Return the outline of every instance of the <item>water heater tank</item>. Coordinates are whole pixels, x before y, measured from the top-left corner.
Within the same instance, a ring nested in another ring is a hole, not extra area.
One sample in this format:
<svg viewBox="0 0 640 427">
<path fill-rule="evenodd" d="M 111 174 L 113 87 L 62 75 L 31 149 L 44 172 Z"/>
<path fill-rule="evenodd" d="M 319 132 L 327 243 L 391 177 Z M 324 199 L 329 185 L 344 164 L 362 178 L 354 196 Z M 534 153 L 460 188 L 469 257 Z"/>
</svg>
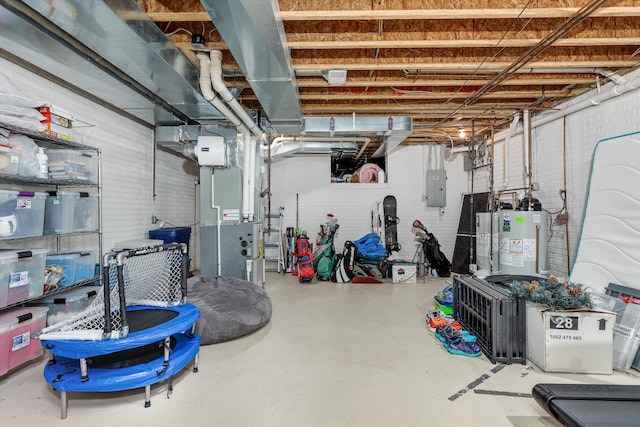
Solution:
<svg viewBox="0 0 640 427">
<path fill-rule="evenodd" d="M 541 270 L 546 270 L 546 263 L 548 228 L 548 214 L 543 211 L 500 210 L 499 214 L 500 222 L 499 226 L 500 236 L 499 261 L 499 270 L 501 274 L 539 274 Z"/>
</svg>

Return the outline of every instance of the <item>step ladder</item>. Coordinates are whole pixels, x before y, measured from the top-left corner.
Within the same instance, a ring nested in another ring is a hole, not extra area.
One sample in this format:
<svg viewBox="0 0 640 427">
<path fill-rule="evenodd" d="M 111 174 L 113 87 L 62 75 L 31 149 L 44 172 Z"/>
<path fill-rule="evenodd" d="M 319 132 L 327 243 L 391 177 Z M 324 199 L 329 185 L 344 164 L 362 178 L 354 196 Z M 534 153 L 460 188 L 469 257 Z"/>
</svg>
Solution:
<svg viewBox="0 0 640 427">
<path fill-rule="evenodd" d="M 265 224 L 263 231 L 264 263 L 265 271 L 270 271 L 285 272 L 285 267 L 283 237 L 284 215 L 284 207 L 280 207 L 278 213 L 265 212 L 264 216 Z"/>
</svg>

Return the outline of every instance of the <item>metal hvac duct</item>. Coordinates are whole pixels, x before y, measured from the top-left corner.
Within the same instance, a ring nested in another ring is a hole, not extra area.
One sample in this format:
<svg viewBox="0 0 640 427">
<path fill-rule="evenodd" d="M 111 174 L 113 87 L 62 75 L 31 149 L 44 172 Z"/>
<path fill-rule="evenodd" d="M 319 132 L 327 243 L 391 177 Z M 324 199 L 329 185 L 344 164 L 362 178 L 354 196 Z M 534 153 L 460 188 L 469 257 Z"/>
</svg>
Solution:
<svg viewBox="0 0 640 427">
<path fill-rule="evenodd" d="M 3 56 L 14 56 L 27 63 L 49 72 L 54 76 L 118 108 L 141 116 L 147 121 L 158 123 L 157 118 L 184 122 L 190 119 L 201 120 L 221 120 L 223 116 L 204 99 L 197 89 L 198 70 L 183 55 L 137 5 L 134 0 L 67 0 L 53 3 L 36 0 L 0 0 L 0 49 Z M 154 110 L 159 107 L 172 114 L 154 115 Z"/>
<path fill-rule="evenodd" d="M 374 153 L 373 157 L 381 157 L 392 152 L 400 143 L 410 135 L 413 129 L 412 124 L 412 118 L 405 116 L 357 116 L 354 114 L 350 117 L 325 117 L 305 118 L 303 122 L 302 134 L 309 136 L 355 136 L 382 137 L 382 142 L 378 150 Z"/>
<path fill-rule="evenodd" d="M 270 149 L 270 157 L 273 162 L 287 158 L 297 154 L 311 155 L 320 154 L 326 155 L 337 151 L 356 152 L 358 148 L 357 141 L 363 141 L 367 142 L 369 138 L 357 138 L 342 140 L 337 138 L 333 139 L 328 138 L 326 139 L 320 138 L 316 139 L 312 138 L 306 139 L 303 137 L 277 137 L 272 143 Z"/>
<path fill-rule="evenodd" d="M 200 0 L 245 76 L 269 120 L 277 132 L 283 134 L 297 134 L 300 130 L 302 114 L 294 74 L 286 41 L 283 23 L 279 17 L 279 6 L 275 0 Z"/>
</svg>

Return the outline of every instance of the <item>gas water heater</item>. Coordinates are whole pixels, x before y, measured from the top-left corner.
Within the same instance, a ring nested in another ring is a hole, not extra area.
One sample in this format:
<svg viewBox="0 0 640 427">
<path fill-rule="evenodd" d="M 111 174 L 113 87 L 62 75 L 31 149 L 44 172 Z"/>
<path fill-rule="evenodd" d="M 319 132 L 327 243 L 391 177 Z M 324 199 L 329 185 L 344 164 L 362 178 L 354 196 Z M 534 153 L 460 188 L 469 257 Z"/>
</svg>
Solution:
<svg viewBox="0 0 640 427">
<path fill-rule="evenodd" d="M 546 264 L 548 229 L 549 218 L 547 213 L 542 211 L 500 210 L 499 215 L 499 230 L 500 234 L 499 257 L 499 273 L 504 274 L 537 274 L 546 269 Z"/>
</svg>

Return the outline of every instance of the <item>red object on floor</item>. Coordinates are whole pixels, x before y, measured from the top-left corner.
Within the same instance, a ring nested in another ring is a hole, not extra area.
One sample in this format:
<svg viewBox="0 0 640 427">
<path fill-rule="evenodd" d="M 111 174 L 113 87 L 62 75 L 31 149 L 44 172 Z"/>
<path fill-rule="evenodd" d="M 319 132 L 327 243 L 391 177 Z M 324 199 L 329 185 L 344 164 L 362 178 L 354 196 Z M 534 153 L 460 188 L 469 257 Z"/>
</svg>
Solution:
<svg viewBox="0 0 640 427">
<path fill-rule="evenodd" d="M 383 283 L 383 281 L 375 277 L 371 276 L 356 276 L 352 278 L 352 283 Z"/>
</svg>

